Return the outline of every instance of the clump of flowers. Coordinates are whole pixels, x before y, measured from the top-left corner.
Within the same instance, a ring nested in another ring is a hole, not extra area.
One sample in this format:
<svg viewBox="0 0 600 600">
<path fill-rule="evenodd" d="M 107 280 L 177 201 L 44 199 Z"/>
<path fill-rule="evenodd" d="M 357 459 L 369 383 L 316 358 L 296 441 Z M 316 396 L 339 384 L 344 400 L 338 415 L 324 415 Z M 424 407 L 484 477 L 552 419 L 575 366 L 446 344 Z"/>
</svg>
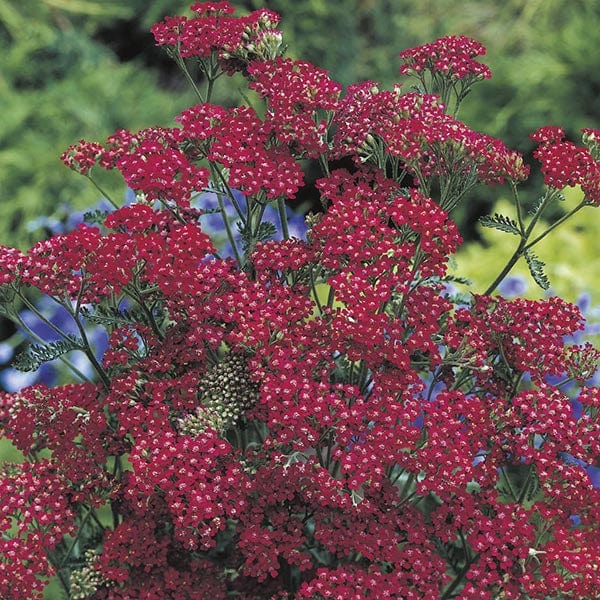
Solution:
<svg viewBox="0 0 600 600">
<path fill-rule="evenodd" d="M 10 600 L 41 598 L 46 582 L 54 576 L 69 598 L 96 600 L 135 598 L 286 600 L 341 598 L 593 598 L 598 588 L 600 493 L 588 475 L 600 456 L 599 391 L 593 380 L 599 353 L 579 336 L 585 325 L 580 309 L 556 297 L 537 302 L 494 294 L 518 259 L 524 258 L 537 285 L 549 287 L 542 262 L 531 249 L 574 212 L 598 204 L 596 130 L 585 130 L 586 149 L 564 141 L 562 130 L 546 128 L 535 134 L 547 190 L 528 215 L 517 190 L 530 168 L 499 140 L 474 132 L 449 112 L 489 70 L 475 59 L 484 49 L 468 38 L 446 38 L 402 54 L 401 74 L 417 77 L 424 87 L 420 92 L 385 91 L 372 81 L 343 90 L 323 69 L 279 56 L 278 16 L 266 10 L 238 18 L 227 2 L 194 3 L 194 17 L 167 18 L 152 29 L 158 44 L 166 47 L 197 90 L 199 103 L 176 117 L 174 127 L 115 132 L 104 144 L 81 141 L 65 152 L 64 163 L 93 181 L 97 169 L 118 170 L 135 194 L 127 204 L 92 213 L 74 230 L 62 232 L 24 252 L 0 248 L 2 312 L 18 323 L 21 302 L 52 331 L 16 357 L 15 366 L 27 372 L 57 358 L 73 369 L 73 382 L 52 388 L 40 383 L 0 397 L 0 427 L 25 457 L 21 464 L 4 464 L 0 477 L 0 597 Z M 517 216 L 487 216 L 483 224 L 514 235 L 516 251 L 486 291 L 461 294 L 446 266 L 462 240 L 450 212 L 477 185 L 503 184 L 512 190 Z M 323 210 L 307 216 L 305 236 L 291 236 L 287 209 L 304 185 L 302 160 L 319 162 L 323 174 L 316 184 Z M 210 102 L 218 77 L 238 70 L 265 101 L 264 111 L 245 106 L 225 108 Z M 540 217 L 565 186 L 578 184 L 587 194 L 579 205 L 540 233 Z M 71 319 L 68 330 L 36 309 L 41 294 Z M 70 355 L 85 355 L 93 374 L 76 369 Z M 89 331 L 104 330 L 107 342 L 95 347 Z M 190 74 L 190 62 L 201 66 L 199 83 Z M 206 230 L 215 217 L 222 219 L 222 231 Z"/>
<path fill-rule="evenodd" d="M 578 146 L 571 142 L 565 140 L 565 131 L 559 127 L 542 127 L 531 135 L 531 139 L 539 144 L 534 156 L 540 161 L 545 183 L 559 190 L 568 187 L 580 186 L 585 193 L 587 199 L 597 204 L 600 204 L 600 169 L 598 161 L 598 145 L 597 140 L 600 133 L 597 129 L 583 129 L 583 141 L 586 146 Z"/>
</svg>

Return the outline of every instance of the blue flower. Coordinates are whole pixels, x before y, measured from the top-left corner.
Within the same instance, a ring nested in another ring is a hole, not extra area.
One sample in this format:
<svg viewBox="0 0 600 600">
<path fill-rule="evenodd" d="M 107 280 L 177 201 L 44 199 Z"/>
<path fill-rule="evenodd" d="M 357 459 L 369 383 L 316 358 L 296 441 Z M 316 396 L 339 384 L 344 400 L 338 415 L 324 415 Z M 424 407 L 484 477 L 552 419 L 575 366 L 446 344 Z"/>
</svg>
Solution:
<svg viewBox="0 0 600 600">
<path fill-rule="evenodd" d="M 233 248 L 225 233 L 223 218 L 220 210 L 217 192 L 205 192 L 194 197 L 193 206 L 206 212 L 199 218 L 203 231 L 212 237 L 221 257 L 230 257 L 234 256 Z M 247 200 L 246 196 L 238 190 L 233 191 L 233 200 L 223 195 L 223 202 L 227 219 L 233 233 L 236 246 L 240 247 L 242 238 L 237 225 L 241 220 L 234 205 L 234 199 L 241 212 L 245 213 Z M 300 214 L 293 211 L 286 206 L 286 215 L 288 224 L 289 236 L 305 240 L 307 228 L 304 217 Z M 284 239 L 278 210 L 271 203 L 265 207 L 262 222 L 269 222 L 275 225 L 277 232 L 275 239 Z"/>
<path fill-rule="evenodd" d="M 520 296 L 526 292 L 528 286 L 525 278 L 519 275 L 507 276 L 498 286 L 498 290 L 501 295 L 508 298 Z"/>
</svg>

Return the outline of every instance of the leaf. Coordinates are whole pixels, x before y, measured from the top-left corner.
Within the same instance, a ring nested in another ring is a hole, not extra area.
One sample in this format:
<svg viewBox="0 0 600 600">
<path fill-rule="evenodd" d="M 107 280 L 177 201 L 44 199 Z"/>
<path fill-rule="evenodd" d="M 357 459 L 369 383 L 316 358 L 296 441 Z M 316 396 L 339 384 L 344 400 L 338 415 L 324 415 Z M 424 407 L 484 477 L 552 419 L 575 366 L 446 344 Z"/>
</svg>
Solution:
<svg viewBox="0 0 600 600">
<path fill-rule="evenodd" d="M 0 287 L 0 315 L 10 318 L 16 317 L 18 311 L 15 306 L 14 300 L 16 295 L 14 289 L 10 285 L 6 284 L 1 286 Z"/>
<path fill-rule="evenodd" d="M 529 480 L 527 487 L 528 488 L 526 492 L 525 498 L 527 502 L 534 502 L 540 490 L 540 486 L 539 479 L 536 473 L 534 473 Z"/>
<path fill-rule="evenodd" d="M 244 251 L 247 251 L 250 247 L 254 247 L 257 242 L 265 241 L 273 237 L 277 231 L 276 226 L 270 222 L 261 222 L 255 232 L 251 232 L 249 227 L 243 225 L 242 223 L 238 222 L 237 225 L 242 239 Z"/>
<path fill-rule="evenodd" d="M 135 325 L 141 323 L 151 327 L 156 324 L 161 324 L 165 321 L 167 314 L 163 307 L 158 306 L 151 312 L 155 322 L 151 324 L 151 317 L 141 309 L 134 307 L 128 309 L 99 305 L 94 307 L 93 311 L 86 307 L 81 308 L 81 313 L 88 322 L 107 328 L 112 328 L 121 327 L 125 325 Z"/>
<path fill-rule="evenodd" d="M 450 274 L 440 278 L 440 282 L 448 282 L 457 283 L 462 285 L 471 286 L 472 284 L 472 280 L 466 277 L 457 276 Z"/>
<path fill-rule="evenodd" d="M 485 227 L 492 228 L 515 235 L 522 235 L 518 228 L 516 221 L 505 216 L 495 213 L 494 217 L 484 216 L 479 219 L 480 224 Z"/>
<path fill-rule="evenodd" d="M 545 263 L 538 258 L 534 253 L 527 249 L 525 252 L 525 258 L 530 272 L 534 280 L 543 290 L 547 290 L 550 286 L 550 282 L 543 269 Z"/>
<path fill-rule="evenodd" d="M 43 363 L 51 361 L 73 350 L 82 350 L 84 347 L 83 340 L 74 336 L 68 335 L 68 339 L 51 342 L 45 345 L 33 344 L 26 350 L 18 354 L 10 365 L 17 370 L 25 372 L 36 371 Z"/>
<path fill-rule="evenodd" d="M 545 206 L 547 198 L 546 194 L 538 199 L 534 205 L 528 210 L 528 213 L 533 216 L 536 216 L 542 207 Z M 565 196 L 561 193 L 556 193 L 554 197 L 557 200 L 561 202 L 565 201 Z"/>
<path fill-rule="evenodd" d="M 108 211 L 104 211 L 97 209 L 96 210 L 85 212 L 83 216 L 83 220 L 86 224 L 91 225 L 104 225 L 104 223 L 108 214 Z"/>
<path fill-rule="evenodd" d="M 464 564 L 466 559 L 464 550 L 458 543 L 448 542 L 444 542 L 439 539 L 434 537 L 432 540 L 438 552 L 448 563 L 454 572 L 458 573 Z"/>
</svg>

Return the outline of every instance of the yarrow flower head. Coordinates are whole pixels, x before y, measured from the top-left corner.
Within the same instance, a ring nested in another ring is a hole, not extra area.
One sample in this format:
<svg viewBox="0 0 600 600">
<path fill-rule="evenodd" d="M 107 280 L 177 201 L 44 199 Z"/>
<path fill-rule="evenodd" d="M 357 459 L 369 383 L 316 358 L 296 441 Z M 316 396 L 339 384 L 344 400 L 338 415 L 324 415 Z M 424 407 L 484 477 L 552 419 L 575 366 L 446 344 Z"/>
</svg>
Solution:
<svg viewBox="0 0 600 600">
<path fill-rule="evenodd" d="M 102 155 L 104 149 L 100 144 L 93 142 L 87 142 L 81 139 L 80 142 L 69 147 L 61 156 L 61 160 L 70 168 L 83 175 L 87 175 L 92 167 L 96 164 L 98 160 Z"/>
<path fill-rule="evenodd" d="M 463 123 L 445 112 L 445 106 L 433 94 L 402 93 L 400 86 L 391 91 L 380 91 L 372 81 L 351 87 L 343 99 L 334 120 L 336 126 L 335 143 L 332 154 L 335 159 L 350 155 L 358 163 L 370 163 L 375 161 L 379 168 L 388 168 L 380 161 L 383 155 L 389 163 L 393 158 L 397 161 L 392 168 L 406 168 L 417 180 L 448 173 L 461 178 L 465 186 L 473 185 L 477 179 L 488 184 L 502 183 L 506 180 L 518 182 L 528 178 L 529 169 L 518 152 L 508 149 L 502 141 L 472 130 Z"/>
<path fill-rule="evenodd" d="M 561 127 L 541 127 L 529 137 L 540 145 L 533 154 L 541 164 L 541 170 L 544 175 L 544 181 L 547 185 L 559 190 L 569 187 L 580 186 L 584 192 L 587 200 L 595 204 L 600 204 L 600 163 L 598 159 L 597 130 L 589 129 L 583 130 L 583 139 L 585 146 L 579 146 L 564 139 L 566 134 Z"/>
<path fill-rule="evenodd" d="M 278 16 L 265 9 L 237 18 L 229 2 L 195 2 L 192 17 L 165 18 L 152 31 L 193 82 L 200 101 L 176 117 L 176 126 L 117 131 L 102 144 L 81 141 L 67 150 L 62 161 L 94 182 L 96 167 L 119 171 L 129 191 L 125 206 L 110 198 L 76 227 L 40 241 L 27 252 L 0 246 L 0 311 L 18 328 L 14 367 L 28 372 L 61 361 L 59 385 L 38 383 L 0 397 L 0 430 L 25 457 L 0 469 L 0 598 L 39 600 L 50 577 L 74 598 L 235 598 L 256 600 L 398 598 L 591 598 L 600 585 L 597 563 L 600 492 L 593 474 L 600 454 L 599 391 L 594 379 L 600 353 L 584 340 L 582 310 L 558 298 L 525 301 L 505 277 L 518 259 L 524 258 L 536 283 L 548 287 L 543 265 L 531 250 L 555 225 L 533 239 L 531 233 L 543 210 L 565 185 L 580 185 L 590 202 L 600 202 L 596 130 L 584 130 L 584 148 L 567 142 L 561 128 L 543 128 L 533 135 L 549 191 L 530 218 L 520 205 L 517 184 L 529 175 L 521 156 L 497 140 L 469 129 L 454 113 L 472 84 L 489 76 L 480 43 L 454 36 L 403 53 L 402 73 L 419 78 L 419 91 L 383 90 L 373 82 L 354 84 L 344 94 L 327 72 L 305 61 L 280 58 Z M 517 217 L 491 216 L 482 222 L 519 238 L 515 252 L 486 293 L 453 291 L 466 282 L 448 273 L 448 263 L 463 240 L 451 212 L 477 184 L 500 184 L 507 179 L 512 187 Z M 213 103 L 212 92 L 221 74 L 239 72 L 264 105 L 225 107 Z M 323 169 L 313 188 L 320 206 L 298 230 L 287 216 L 305 189 L 303 166 L 309 158 Z M 46 312 L 38 298 L 62 311 L 59 321 Z M 197 85 L 186 65 L 195 63 L 205 85 Z M 93 344 L 92 330 L 102 332 L 103 344 Z M 493 295 L 497 288 L 515 298 Z"/>
<path fill-rule="evenodd" d="M 424 45 L 406 50 L 399 54 L 404 63 L 400 68 L 399 73 L 405 75 L 411 75 L 420 74 L 424 71 L 446 75 L 452 80 L 462 80 L 466 78 L 479 79 L 488 79 L 492 76 L 488 67 L 474 59 L 479 56 L 486 55 L 486 48 L 475 40 L 464 36 L 448 36 Z"/>
<path fill-rule="evenodd" d="M 262 97 L 267 99 L 269 109 L 268 122 L 279 139 L 290 144 L 295 152 L 315 158 L 327 150 L 326 136 L 327 120 L 324 111 L 336 111 L 341 90 L 341 85 L 331 79 L 326 71 L 304 61 L 294 61 L 290 59 L 279 58 L 269 62 L 256 62 L 250 65 L 248 70 L 251 77 L 250 87 Z"/>
<path fill-rule="evenodd" d="M 233 16 L 235 9 L 229 2 L 197 2 L 190 9 L 197 14 L 195 18 L 179 17 L 168 17 L 163 21 L 154 25 L 151 29 L 158 46 L 165 46 L 182 58 L 210 58 L 214 52 L 224 71 L 230 74 L 239 71 L 244 72 L 253 60 L 272 60 L 279 54 L 282 38 L 281 32 L 276 27 L 280 19 L 278 13 L 265 9 L 257 10 L 244 17 Z"/>
<path fill-rule="evenodd" d="M 589 150 L 593 157 L 596 161 L 600 160 L 600 130 L 596 129 L 586 128 L 582 128 L 582 140 L 584 144 Z"/>
</svg>

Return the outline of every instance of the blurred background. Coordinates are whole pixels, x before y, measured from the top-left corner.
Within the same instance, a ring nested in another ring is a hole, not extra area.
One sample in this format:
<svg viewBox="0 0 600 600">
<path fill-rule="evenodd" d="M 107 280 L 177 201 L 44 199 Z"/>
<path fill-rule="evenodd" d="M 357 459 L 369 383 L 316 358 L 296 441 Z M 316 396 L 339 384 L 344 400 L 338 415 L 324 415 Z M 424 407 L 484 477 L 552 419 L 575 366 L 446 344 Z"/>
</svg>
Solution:
<svg viewBox="0 0 600 600">
<path fill-rule="evenodd" d="M 173 125 L 172 117 L 196 101 L 181 74 L 148 32 L 152 24 L 167 15 L 186 14 L 192 0 L 0 0 L 0 244 L 26 249 L 35 242 L 73 225 L 83 210 L 96 207 L 102 196 L 86 179 L 71 172 L 58 159 L 64 148 L 82 138 L 102 141 L 118 128 L 137 129 L 154 125 Z M 600 128 L 600 2 L 593 0 L 341 0 L 332 3 L 325 0 L 233 0 L 240 14 L 265 6 L 279 13 L 289 56 L 310 61 L 326 69 L 344 85 L 370 78 L 389 88 L 397 79 L 400 51 L 445 35 L 465 35 L 476 38 L 489 49 L 483 60 L 492 68 L 493 79 L 479 83 L 461 107 L 460 118 L 475 129 L 500 138 L 509 146 L 522 152 L 536 173 L 529 133 L 544 124 L 564 125 L 570 139 L 578 143 L 580 127 Z M 592 208 L 584 210 L 575 220 L 544 241 L 537 253 L 546 264 L 552 291 L 574 301 L 587 292 L 589 307 L 600 303 L 600 237 Z M 506 186 L 478 190 L 453 213 L 467 242 L 456 258 L 456 271 L 473 279 L 475 291 L 482 291 L 495 277 L 514 248 L 515 238 L 478 227 L 477 217 L 497 211 L 513 215 Z M 218 101 L 233 105 L 240 101 L 240 80 L 224 78 Z M 545 295 L 531 280 L 523 264 L 512 273 L 523 278 L 520 289 L 531 298 Z M 541 194 L 541 180 L 535 175 L 523 190 L 524 197 L 533 202 Z M 549 218 L 555 219 L 578 200 L 578 190 L 567 190 L 565 204 L 559 204 Z M 0 365 L 12 355 L 18 336 L 8 346 L 0 344 Z M 0 340 L 15 333 L 4 325 Z M 307 206 L 311 198 L 300 198 L 299 206 Z"/>
</svg>

